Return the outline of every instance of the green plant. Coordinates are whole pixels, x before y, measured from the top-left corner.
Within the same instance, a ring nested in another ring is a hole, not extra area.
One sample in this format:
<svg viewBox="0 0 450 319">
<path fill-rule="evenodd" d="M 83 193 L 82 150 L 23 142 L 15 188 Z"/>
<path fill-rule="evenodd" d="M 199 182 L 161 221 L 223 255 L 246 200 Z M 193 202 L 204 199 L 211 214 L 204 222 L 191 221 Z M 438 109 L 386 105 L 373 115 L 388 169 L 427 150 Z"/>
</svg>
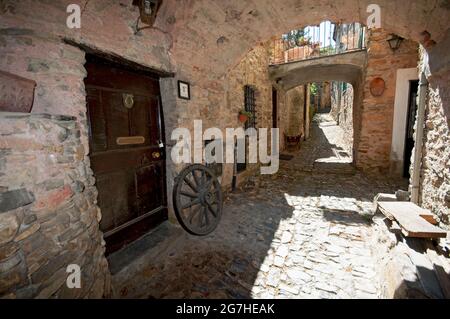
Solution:
<svg viewBox="0 0 450 319">
<path fill-rule="evenodd" d="M 316 96 L 318 95 L 318 91 L 319 91 L 318 87 L 316 83 L 312 83 L 310 86 L 310 93 L 312 96 Z"/>
</svg>

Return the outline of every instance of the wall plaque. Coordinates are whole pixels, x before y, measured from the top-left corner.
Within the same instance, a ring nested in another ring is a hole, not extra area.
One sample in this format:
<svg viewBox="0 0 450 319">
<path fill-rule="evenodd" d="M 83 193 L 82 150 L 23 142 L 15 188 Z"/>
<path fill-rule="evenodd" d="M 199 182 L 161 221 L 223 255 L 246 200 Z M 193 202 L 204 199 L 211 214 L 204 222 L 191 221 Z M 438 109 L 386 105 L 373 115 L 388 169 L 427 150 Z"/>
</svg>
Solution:
<svg viewBox="0 0 450 319">
<path fill-rule="evenodd" d="M 373 96 L 377 97 L 383 95 L 383 94 L 385 90 L 385 82 L 382 78 L 378 77 L 377 77 L 370 82 L 370 91 Z"/>
</svg>

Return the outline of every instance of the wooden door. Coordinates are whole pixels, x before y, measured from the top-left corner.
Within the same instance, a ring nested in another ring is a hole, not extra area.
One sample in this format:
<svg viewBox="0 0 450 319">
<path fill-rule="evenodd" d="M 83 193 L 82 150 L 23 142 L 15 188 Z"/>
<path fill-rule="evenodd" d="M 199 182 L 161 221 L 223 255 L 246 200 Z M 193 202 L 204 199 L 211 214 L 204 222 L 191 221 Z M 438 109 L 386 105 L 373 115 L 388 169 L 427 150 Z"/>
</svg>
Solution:
<svg viewBox="0 0 450 319">
<path fill-rule="evenodd" d="M 167 219 L 167 212 L 165 166 L 165 156 L 162 112 L 160 102 L 159 79 L 155 76 L 137 73 L 95 57 L 88 56 L 86 67 L 88 74 L 86 83 L 91 166 L 95 175 L 98 192 L 98 203 L 102 212 L 100 227 L 105 235 L 108 254 L 120 248 L 141 236 L 151 228 Z"/>
</svg>

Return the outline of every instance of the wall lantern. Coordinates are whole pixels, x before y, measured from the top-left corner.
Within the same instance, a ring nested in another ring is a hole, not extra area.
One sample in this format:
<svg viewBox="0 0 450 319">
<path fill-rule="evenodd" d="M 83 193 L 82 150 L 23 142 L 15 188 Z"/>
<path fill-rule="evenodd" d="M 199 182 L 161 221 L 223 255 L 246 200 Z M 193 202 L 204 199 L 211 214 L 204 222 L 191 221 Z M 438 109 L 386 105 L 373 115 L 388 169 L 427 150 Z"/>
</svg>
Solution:
<svg viewBox="0 0 450 319">
<path fill-rule="evenodd" d="M 156 16 L 159 9 L 162 3 L 162 0 L 133 0 L 133 5 L 135 5 L 139 7 L 140 13 L 140 18 L 142 22 L 148 25 L 152 26 L 155 20 L 156 20 Z"/>
<path fill-rule="evenodd" d="M 401 44 L 404 39 L 401 37 L 397 35 L 393 34 L 391 34 L 391 37 L 387 40 L 391 49 L 393 52 L 397 51 L 400 47 Z"/>
</svg>

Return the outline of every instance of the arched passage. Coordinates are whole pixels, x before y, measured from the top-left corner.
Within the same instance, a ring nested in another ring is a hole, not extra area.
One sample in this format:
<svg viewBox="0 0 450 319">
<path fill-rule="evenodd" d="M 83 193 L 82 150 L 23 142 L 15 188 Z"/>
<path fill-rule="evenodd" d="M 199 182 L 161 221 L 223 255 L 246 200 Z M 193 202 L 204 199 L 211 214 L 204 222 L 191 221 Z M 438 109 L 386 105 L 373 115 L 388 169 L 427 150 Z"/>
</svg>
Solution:
<svg viewBox="0 0 450 319">
<path fill-rule="evenodd" d="M 356 22 L 367 24 L 369 1 L 342 1 L 338 3 L 334 1 L 326 1 L 318 3 L 314 1 L 286 1 L 274 3 L 265 0 L 246 2 L 232 1 L 222 2 L 202 0 L 204 1 L 187 1 L 180 3 L 167 2 L 162 9 L 162 13 L 157 22 L 159 27 L 172 35 L 173 44 L 170 50 L 171 56 L 176 63 L 177 77 L 190 79 L 194 91 L 192 103 L 206 105 L 212 116 L 207 125 L 225 128 L 217 119 L 230 108 L 226 98 L 229 87 L 225 80 L 229 70 L 233 69 L 252 48 L 270 39 L 275 35 L 284 33 L 302 26 L 317 25 L 326 20 L 334 22 Z M 404 10 L 404 3 L 400 1 L 380 1 L 381 17 L 381 25 L 386 34 L 394 33 L 417 42 L 422 41 L 421 32 L 427 30 L 438 44 L 445 37 L 445 30 L 441 27 L 449 15 L 447 10 L 429 10 L 430 3 L 415 1 L 408 11 Z M 378 169 L 379 163 L 384 162 L 389 163 L 389 145 L 384 145 L 375 151 L 381 155 L 370 153 L 371 139 L 376 127 L 363 131 L 360 123 L 365 117 L 356 110 L 355 115 L 355 143 L 362 143 L 354 146 L 361 151 L 356 157 L 356 161 L 360 157 L 367 161 L 376 158 L 377 163 L 370 163 L 362 168 Z M 351 75 L 347 75 L 344 69 L 324 67 L 328 74 L 339 80 L 352 83 L 357 93 L 361 87 L 367 89 L 367 83 L 357 84 L 354 79 L 358 77 L 356 70 L 350 70 Z M 391 125 L 392 117 L 389 115 L 378 121 L 380 128 Z M 293 87 L 303 80 L 295 78 L 299 75 L 293 75 L 285 79 L 291 82 L 288 87 Z M 190 118 L 182 118 L 172 125 L 168 122 L 168 128 L 181 124 L 189 125 Z M 356 94 L 355 104 L 364 98 L 361 94 Z M 311 74 L 317 76 L 315 68 L 311 68 Z M 309 81 L 321 80 L 318 76 Z M 387 139 L 380 135 L 379 140 Z"/>
<path fill-rule="evenodd" d="M 158 26 L 173 35 L 173 46 L 171 51 L 177 63 L 179 71 L 184 73 L 198 68 L 203 69 L 207 64 L 209 72 L 220 76 L 239 61 L 243 55 L 258 43 L 268 40 L 274 35 L 283 33 L 295 29 L 300 26 L 315 25 L 327 19 L 333 22 L 358 22 L 365 25 L 370 14 L 367 10 L 372 1 L 363 0 L 355 1 L 335 1 L 331 0 L 318 2 L 313 0 L 305 0 L 301 1 L 291 0 L 274 2 L 268 0 L 240 1 L 236 0 L 223 2 L 221 1 L 201 0 L 199 1 L 168 1 L 163 4 L 162 13 L 157 22 Z M 433 10 L 430 1 L 399 1 L 381 0 L 377 2 L 381 9 L 381 26 L 387 31 L 418 42 L 421 40 L 420 32 L 427 30 L 438 43 L 446 35 L 443 27 L 450 16 L 448 10 Z"/>
</svg>

